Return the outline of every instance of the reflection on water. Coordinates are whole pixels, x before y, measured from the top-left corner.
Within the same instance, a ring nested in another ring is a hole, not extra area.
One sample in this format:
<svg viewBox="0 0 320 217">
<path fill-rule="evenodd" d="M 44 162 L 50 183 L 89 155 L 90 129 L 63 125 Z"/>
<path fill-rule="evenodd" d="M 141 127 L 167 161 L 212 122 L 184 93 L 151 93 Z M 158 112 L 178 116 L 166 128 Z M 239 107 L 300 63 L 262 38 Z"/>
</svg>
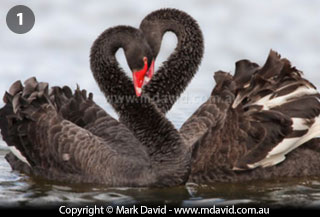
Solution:
<svg viewBox="0 0 320 217">
<path fill-rule="evenodd" d="M 247 58 L 260 64 L 264 62 L 270 48 L 277 50 L 284 56 L 289 58 L 297 67 L 305 72 L 306 77 L 319 87 L 320 49 L 320 1 L 305 2 L 297 0 L 275 0 L 253 1 L 249 0 L 237 1 L 217 1 L 199 0 L 181 1 L 157 0 L 141 0 L 138 8 L 136 1 L 127 0 L 110 2 L 94 0 L 90 1 L 62 0 L 50 1 L 34 0 L 27 4 L 36 14 L 36 24 L 32 31 L 25 35 L 14 35 L 0 22 L 0 76 L 0 97 L 11 83 L 18 79 L 24 79 L 36 75 L 39 81 L 48 81 L 52 85 L 68 85 L 75 88 L 76 83 L 94 93 L 94 99 L 112 115 L 115 115 L 98 89 L 90 72 L 88 59 L 91 43 L 106 27 L 122 24 L 138 26 L 141 19 L 152 10 L 164 7 L 172 7 L 184 10 L 192 15 L 198 22 L 203 31 L 205 42 L 205 54 L 200 70 L 179 101 L 168 114 L 168 118 L 178 127 L 185 121 L 210 93 L 214 85 L 212 76 L 214 71 L 221 70 L 232 71 L 236 60 Z M 239 204 L 244 205 L 297 206 L 320 207 L 320 179 L 316 178 L 300 179 L 278 180 L 233 184 L 198 185 L 190 183 L 186 186 L 161 189 L 139 188 L 106 188 L 102 186 L 76 186 L 37 180 L 11 171 L 10 167 L 4 158 L 7 149 L 0 139 L 0 207 L 29 205 L 30 206 L 79 203 L 99 203 L 119 205 L 124 204 L 128 205 L 145 203 L 166 204 L 181 206 L 203 206 Z M 168 56 L 175 44 L 175 38 L 169 35 L 165 37 L 158 59 L 156 67 Z M 0 13 L 5 14 L 13 5 L 22 3 L 17 0 L 0 0 Z M 121 64 L 127 70 L 123 54 L 117 56 Z"/>
</svg>

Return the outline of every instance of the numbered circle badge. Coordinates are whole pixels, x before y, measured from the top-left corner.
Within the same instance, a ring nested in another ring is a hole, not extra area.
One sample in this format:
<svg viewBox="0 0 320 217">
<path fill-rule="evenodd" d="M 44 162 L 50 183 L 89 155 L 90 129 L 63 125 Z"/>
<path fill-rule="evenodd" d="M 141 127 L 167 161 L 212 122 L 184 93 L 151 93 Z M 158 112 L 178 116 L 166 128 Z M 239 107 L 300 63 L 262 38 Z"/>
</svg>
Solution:
<svg viewBox="0 0 320 217">
<path fill-rule="evenodd" d="M 23 5 L 17 5 L 10 9 L 8 13 L 7 14 L 6 20 L 8 28 L 15 33 L 19 34 L 23 34 L 28 32 L 33 28 L 35 21 L 35 17 L 33 11 L 29 8 Z"/>
</svg>

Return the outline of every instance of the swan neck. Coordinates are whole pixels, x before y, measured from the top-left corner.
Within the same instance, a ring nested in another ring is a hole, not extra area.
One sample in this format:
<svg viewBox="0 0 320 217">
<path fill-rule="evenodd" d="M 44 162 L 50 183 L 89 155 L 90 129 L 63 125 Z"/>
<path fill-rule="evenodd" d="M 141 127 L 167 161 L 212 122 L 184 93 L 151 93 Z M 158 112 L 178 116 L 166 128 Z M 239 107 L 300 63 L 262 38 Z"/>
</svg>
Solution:
<svg viewBox="0 0 320 217">
<path fill-rule="evenodd" d="M 144 91 L 149 97 L 157 99 L 157 107 L 164 113 L 171 109 L 174 103 L 185 89 L 195 74 L 201 62 L 204 50 L 204 45 L 202 33 L 198 24 L 191 16 L 181 11 L 174 9 L 162 9 L 148 15 L 141 23 L 140 28 L 145 35 L 155 56 L 158 54 L 160 48 L 163 35 L 169 31 L 173 32 L 178 37 L 178 44 L 174 51 L 156 72 L 149 84 L 145 86 Z"/>
<path fill-rule="evenodd" d="M 107 99 L 120 116 L 120 121 L 126 125 L 133 133 L 136 137 L 146 148 L 150 156 L 154 171 L 160 176 L 166 177 L 170 177 L 170 174 L 174 173 L 178 170 L 182 173 L 187 175 L 189 168 L 189 163 L 191 155 L 185 153 L 183 141 L 178 132 L 171 123 L 166 118 L 155 106 L 153 102 L 147 97 L 136 97 L 133 85 L 132 80 L 128 78 L 118 64 L 114 55 L 117 49 L 124 46 L 123 42 L 117 43 L 113 38 L 109 30 L 105 32 L 97 39 L 92 47 L 90 59 L 91 67 L 94 77 L 103 93 L 104 93 Z"/>
<path fill-rule="evenodd" d="M 116 28 L 108 29 L 99 36 L 94 43 L 91 49 L 90 62 L 91 69 L 94 77 L 100 89 L 104 94 L 109 102 L 114 107 L 116 111 L 120 112 L 121 108 L 115 100 L 109 100 L 121 96 L 134 96 L 135 93 L 132 81 L 125 73 L 119 65 L 115 57 L 116 52 L 119 48 L 123 48 L 125 52 L 126 50 L 127 44 L 130 39 L 128 36 L 124 37 L 122 32 Z"/>
</svg>

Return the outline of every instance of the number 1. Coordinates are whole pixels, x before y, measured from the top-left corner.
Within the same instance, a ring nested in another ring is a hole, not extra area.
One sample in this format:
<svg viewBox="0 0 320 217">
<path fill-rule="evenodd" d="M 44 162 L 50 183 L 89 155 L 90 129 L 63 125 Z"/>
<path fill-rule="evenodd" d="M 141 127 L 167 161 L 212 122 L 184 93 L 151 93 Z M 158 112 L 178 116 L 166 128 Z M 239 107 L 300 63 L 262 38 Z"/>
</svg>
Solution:
<svg viewBox="0 0 320 217">
<path fill-rule="evenodd" d="M 19 25 L 23 25 L 23 13 L 19 13 L 18 12 L 17 17 L 19 17 Z"/>
</svg>

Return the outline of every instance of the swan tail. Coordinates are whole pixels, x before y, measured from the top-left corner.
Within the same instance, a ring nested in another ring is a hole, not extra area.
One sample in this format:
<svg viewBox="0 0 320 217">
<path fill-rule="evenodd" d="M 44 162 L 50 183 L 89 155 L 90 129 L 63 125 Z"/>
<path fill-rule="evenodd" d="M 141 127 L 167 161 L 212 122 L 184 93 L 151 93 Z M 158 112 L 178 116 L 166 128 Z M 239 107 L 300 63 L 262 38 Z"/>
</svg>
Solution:
<svg viewBox="0 0 320 217">
<path fill-rule="evenodd" d="M 12 106 L 11 104 L 7 104 L 2 108 L 0 110 L 0 126 L 2 137 L 7 144 L 9 145 L 13 145 L 16 143 L 17 143 L 14 139 L 16 138 L 11 135 L 9 134 L 9 130 L 8 125 L 9 125 L 8 121 L 10 121 L 7 119 L 14 115 L 13 111 Z"/>
<path fill-rule="evenodd" d="M 247 60 L 238 61 L 236 65 L 236 72 L 234 76 L 236 98 L 231 107 L 240 114 L 239 124 L 243 131 L 246 132 L 246 153 L 235 165 L 234 169 L 239 170 L 256 168 L 257 167 L 266 167 L 278 164 L 285 159 L 285 155 L 303 144 L 316 137 L 320 136 L 320 95 L 313 84 L 307 80 L 303 78 L 303 73 L 292 66 L 290 62 L 275 52 L 271 50 L 266 63 L 261 67 Z"/>
<path fill-rule="evenodd" d="M 1 110 L 1 125 L 0 123 L 2 137 L 9 147 L 11 152 L 5 157 L 13 169 L 22 172 L 35 175 L 45 173 L 46 170 L 53 167 L 60 168 L 64 167 L 60 164 L 64 161 L 59 162 L 55 159 L 52 159 L 52 154 L 55 152 L 54 147 L 50 142 L 58 134 L 61 129 L 61 122 L 62 118 L 57 114 L 56 107 L 49 98 L 48 85 L 47 83 L 39 82 L 33 77 L 25 81 L 23 86 L 20 81 L 15 82 L 5 94 L 4 99 L 5 105 Z"/>
<path fill-rule="evenodd" d="M 14 116 L 13 109 L 11 104 L 7 104 L 2 108 L 0 110 L 0 127 L 3 140 L 8 144 L 9 148 L 12 152 L 8 153 L 5 157 L 5 158 L 9 163 L 13 169 L 22 172 L 26 174 L 32 174 L 32 169 L 31 171 L 30 165 L 26 158 L 21 154 L 15 146 L 20 146 L 21 149 L 21 145 L 18 139 L 13 133 L 9 127 L 9 121 L 11 121 Z M 15 154 L 12 153 L 14 152 Z"/>
<path fill-rule="evenodd" d="M 59 153 L 66 148 L 59 144 L 63 137 L 68 139 L 66 133 L 61 133 L 63 126 L 62 119 L 57 113 L 56 107 L 49 97 L 48 88 L 48 83 L 39 82 L 33 77 L 24 82 L 24 87 L 20 81 L 15 82 L 5 94 L 4 99 L 5 105 L 1 110 L 1 125 L 0 123 L 2 137 L 9 147 L 11 152 L 5 156 L 12 169 L 32 175 L 40 176 L 48 178 L 57 177 L 67 171 L 75 173 L 75 168 L 69 166 L 64 160 L 70 160 L 70 156 Z M 62 181 L 66 178 L 60 177 Z"/>
<path fill-rule="evenodd" d="M 3 98 L 5 105 L 0 111 L 0 125 L 2 137 L 9 147 L 12 154 L 7 155 L 6 158 L 14 170 L 15 169 L 20 169 L 24 172 L 30 173 L 31 169 L 25 169 L 27 166 L 32 167 L 37 164 L 38 158 L 32 153 L 35 147 L 33 147 L 30 141 L 31 140 L 29 131 L 35 130 L 31 127 L 30 123 L 35 122 L 38 118 L 39 111 L 43 109 L 40 105 L 47 104 L 51 106 L 48 96 L 48 84 L 42 82 L 38 83 L 34 77 L 33 77 L 25 81 L 25 85 L 24 88 L 20 81 L 16 81 L 5 94 Z"/>
<path fill-rule="evenodd" d="M 72 122 L 81 127 L 83 127 L 91 123 L 96 119 L 100 112 L 96 108 L 92 106 L 94 104 L 93 99 L 93 94 L 91 93 L 87 94 L 86 90 L 80 90 L 79 85 L 73 94 L 72 91 L 67 85 L 63 87 L 53 87 L 50 96 L 57 106 L 57 111 L 61 114 L 63 118 Z"/>
<path fill-rule="evenodd" d="M 125 126 L 109 115 L 107 112 L 94 102 L 92 93 L 87 94 L 87 91 L 83 89 L 81 90 L 78 85 L 74 92 L 67 86 L 61 87 L 56 86 L 51 88 L 50 97 L 51 101 L 55 104 L 58 112 L 64 119 L 69 121 L 99 137 L 104 138 L 112 136 L 116 136 L 118 131 L 124 132 L 128 131 Z"/>
</svg>

